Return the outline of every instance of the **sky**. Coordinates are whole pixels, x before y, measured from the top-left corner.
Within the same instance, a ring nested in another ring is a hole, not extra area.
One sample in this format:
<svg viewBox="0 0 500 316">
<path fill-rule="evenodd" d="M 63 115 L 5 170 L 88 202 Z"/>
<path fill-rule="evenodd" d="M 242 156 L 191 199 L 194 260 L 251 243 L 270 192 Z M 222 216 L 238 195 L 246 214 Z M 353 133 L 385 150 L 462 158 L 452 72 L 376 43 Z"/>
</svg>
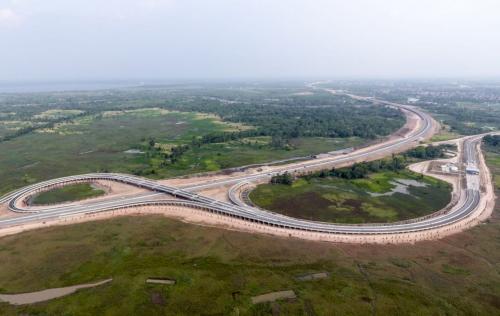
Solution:
<svg viewBox="0 0 500 316">
<path fill-rule="evenodd" d="M 50 80 L 173 79 L 238 79 L 251 78 L 274 79 L 299 78 L 391 78 L 500 77 L 500 0 L 139 0 L 0 0 L 0 81 Z"/>
</svg>

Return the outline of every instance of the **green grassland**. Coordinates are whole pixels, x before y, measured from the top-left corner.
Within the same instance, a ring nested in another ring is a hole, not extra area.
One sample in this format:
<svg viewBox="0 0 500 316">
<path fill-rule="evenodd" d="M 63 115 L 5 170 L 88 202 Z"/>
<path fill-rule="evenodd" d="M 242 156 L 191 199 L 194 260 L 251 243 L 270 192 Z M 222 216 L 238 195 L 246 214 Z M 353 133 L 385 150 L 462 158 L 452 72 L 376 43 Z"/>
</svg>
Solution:
<svg viewBox="0 0 500 316">
<path fill-rule="evenodd" d="M 270 161 L 311 155 L 360 145 L 364 140 L 356 137 L 346 138 L 328 138 L 314 137 L 293 139 L 291 148 L 285 149 L 281 148 L 275 149 L 269 146 L 270 137 L 258 137 L 256 138 L 247 138 L 240 141 L 235 141 L 224 143 L 218 143 L 205 145 L 198 148 L 194 148 L 181 157 L 181 159 L 170 167 L 165 176 L 184 174 L 189 171 L 193 172 L 214 171 L 222 169 Z"/>
<path fill-rule="evenodd" d="M 492 174 L 493 176 L 494 183 L 496 187 L 497 190 L 500 190 L 500 152 L 498 152 L 498 149 L 494 149 L 497 151 L 487 151 L 486 154 L 486 158 Z"/>
<path fill-rule="evenodd" d="M 110 111 L 99 114 L 79 117 L 69 122 L 59 123 L 52 128 L 39 130 L 0 144 L 0 194 L 28 184 L 52 178 L 75 174 L 103 171 L 133 173 L 155 178 L 177 176 L 196 172 L 213 171 L 231 167 L 305 155 L 358 145 L 364 141 L 359 138 L 332 139 L 326 138 L 306 138 L 294 140 L 293 146 L 288 149 L 274 149 L 269 144 L 270 138 L 250 139 L 219 144 L 210 144 L 188 150 L 176 163 L 166 166 L 161 165 L 163 160 L 151 153 L 147 146 L 149 139 L 153 138 L 158 146 L 170 147 L 182 144 L 189 144 L 193 138 L 212 132 L 234 131 L 252 128 L 247 126 L 223 122 L 215 116 L 195 113 L 168 111 L 156 108 L 141 109 L 121 111 Z M 145 153 L 131 154 L 124 152 L 131 149 L 137 149 Z"/>
<path fill-rule="evenodd" d="M 441 128 L 437 134 L 433 135 L 433 137 L 428 141 L 430 142 L 434 142 L 445 141 L 455 139 L 463 136 L 453 131 L 452 132 L 449 126 L 444 124 L 442 124 Z"/>
<path fill-rule="evenodd" d="M 306 219 L 344 223 L 389 222 L 408 219 L 426 215 L 442 208 L 451 200 L 451 186 L 444 182 L 430 177 L 424 177 L 406 170 L 398 173 L 388 171 L 370 174 L 368 178 L 349 180 L 331 177 L 325 178 L 299 179 L 291 186 L 280 184 L 266 184 L 260 185 L 250 193 L 251 200 L 260 207 L 291 216 Z M 407 186 L 408 194 L 401 192 L 394 192 L 387 194 L 396 187 L 395 183 L 399 180 L 414 180 L 426 185 L 425 187 L 411 185 Z"/>
<path fill-rule="evenodd" d="M 497 204 L 493 215 L 487 222 L 465 232 L 436 241 L 422 242 L 412 245 L 343 245 L 257 235 L 191 225 L 157 216 L 130 217 L 36 230 L 0 239 L 0 291 L 4 293 L 26 292 L 87 282 L 113 277 L 113 283 L 98 288 L 83 290 L 75 294 L 48 302 L 25 306 L 11 306 L 5 303 L 0 304 L 0 315 L 281 315 L 498 315 L 500 310 L 500 208 Z M 292 288 L 297 294 L 297 300 L 251 305 L 250 298 L 255 295 Z M 178 284 L 171 286 L 154 286 L 145 284 L 145 279 L 152 276 L 174 277 Z M 297 281 L 295 276 L 320 271 L 330 272 L 329 278 L 315 281 Z M 488 164 L 496 176 L 500 176 L 500 159 L 488 152 Z M 152 294 L 163 296 L 164 305 L 157 305 L 152 302 Z"/>
<path fill-rule="evenodd" d="M 39 194 L 34 197 L 31 202 L 34 205 L 39 205 L 60 203 L 70 201 L 75 201 L 99 196 L 105 193 L 104 191 L 93 187 L 90 183 L 81 183 L 79 184 L 75 184 L 67 185 L 63 187 L 50 190 Z"/>
<path fill-rule="evenodd" d="M 106 170 L 128 172 L 134 168 L 142 168 L 144 163 L 138 160 L 137 155 L 125 154 L 126 150 L 140 146 L 144 141 L 144 137 L 155 137 L 161 140 L 176 142 L 186 141 L 199 133 L 222 129 L 222 125 L 209 118 L 200 119 L 193 113 L 168 113 L 158 110 L 154 112 L 146 111 L 125 112 L 114 115 L 90 116 L 81 117 L 70 123 L 60 124 L 52 129 L 39 131 L 22 136 L 7 142 L 0 143 L 0 176 L 2 180 L 0 186 L 0 193 L 25 185 L 29 183 L 66 175 Z"/>
<path fill-rule="evenodd" d="M 86 282 L 113 277 L 113 283 L 98 288 L 83 290 L 75 294 L 48 302 L 25 306 L 0 305 L 0 315 L 274 315 L 278 309 L 281 315 L 492 315 L 500 313 L 499 239 L 500 227 L 497 208 L 495 217 L 488 223 L 464 233 L 438 241 L 396 246 L 342 245 L 264 236 L 190 225 L 158 216 L 130 217 L 38 230 L 0 239 L 0 291 L 6 293 L 32 291 Z M 251 305 L 251 296 L 284 289 L 293 289 L 298 295 L 297 300 Z M 152 276 L 174 277 L 178 284 L 171 286 L 145 285 L 145 279 Z M 324 270 L 331 274 L 327 279 L 314 281 L 297 281 L 295 276 Z M 164 306 L 152 303 L 152 295 L 161 295 L 164 300 Z"/>
</svg>

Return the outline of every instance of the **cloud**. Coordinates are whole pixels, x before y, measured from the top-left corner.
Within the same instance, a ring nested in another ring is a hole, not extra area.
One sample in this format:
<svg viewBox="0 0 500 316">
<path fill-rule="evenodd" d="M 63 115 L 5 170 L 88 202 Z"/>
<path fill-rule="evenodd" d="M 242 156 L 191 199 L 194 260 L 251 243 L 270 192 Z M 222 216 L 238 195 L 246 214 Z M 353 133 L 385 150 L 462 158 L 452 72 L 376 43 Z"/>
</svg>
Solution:
<svg viewBox="0 0 500 316">
<path fill-rule="evenodd" d="M 18 26 L 22 21 L 22 19 L 20 15 L 16 14 L 13 10 L 8 8 L 3 8 L 5 9 L 0 9 L 0 26 L 13 27 Z"/>
</svg>

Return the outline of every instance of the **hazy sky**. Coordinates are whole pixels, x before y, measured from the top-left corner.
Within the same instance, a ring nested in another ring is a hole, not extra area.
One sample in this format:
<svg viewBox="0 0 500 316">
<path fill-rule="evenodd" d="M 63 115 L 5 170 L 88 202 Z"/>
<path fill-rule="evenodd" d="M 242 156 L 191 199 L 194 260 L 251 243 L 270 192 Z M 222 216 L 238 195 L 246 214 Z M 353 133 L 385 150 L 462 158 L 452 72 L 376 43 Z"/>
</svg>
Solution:
<svg viewBox="0 0 500 316">
<path fill-rule="evenodd" d="M 0 0 L 0 80 L 180 78 L 268 78 L 317 77 L 322 78 L 355 77 L 420 77 L 481 76 L 500 77 L 500 0 L 146 0 Z"/>
</svg>

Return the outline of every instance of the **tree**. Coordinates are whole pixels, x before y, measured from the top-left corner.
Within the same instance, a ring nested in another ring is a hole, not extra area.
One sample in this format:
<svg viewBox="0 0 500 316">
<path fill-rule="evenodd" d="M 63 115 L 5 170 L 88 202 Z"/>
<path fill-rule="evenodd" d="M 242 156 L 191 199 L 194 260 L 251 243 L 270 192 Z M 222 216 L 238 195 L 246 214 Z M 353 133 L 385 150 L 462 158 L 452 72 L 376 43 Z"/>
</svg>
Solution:
<svg viewBox="0 0 500 316">
<path fill-rule="evenodd" d="M 293 180 L 293 176 L 290 173 L 286 172 L 285 173 L 276 175 L 272 177 L 270 183 L 273 184 L 280 184 L 289 185 L 293 184 L 294 178 Z"/>
<path fill-rule="evenodd" d="M 153 148 L 155 146 L 155 142 L 154 138 L 150 138 L 148 143 L 150 148 Z"/>
</svg>

